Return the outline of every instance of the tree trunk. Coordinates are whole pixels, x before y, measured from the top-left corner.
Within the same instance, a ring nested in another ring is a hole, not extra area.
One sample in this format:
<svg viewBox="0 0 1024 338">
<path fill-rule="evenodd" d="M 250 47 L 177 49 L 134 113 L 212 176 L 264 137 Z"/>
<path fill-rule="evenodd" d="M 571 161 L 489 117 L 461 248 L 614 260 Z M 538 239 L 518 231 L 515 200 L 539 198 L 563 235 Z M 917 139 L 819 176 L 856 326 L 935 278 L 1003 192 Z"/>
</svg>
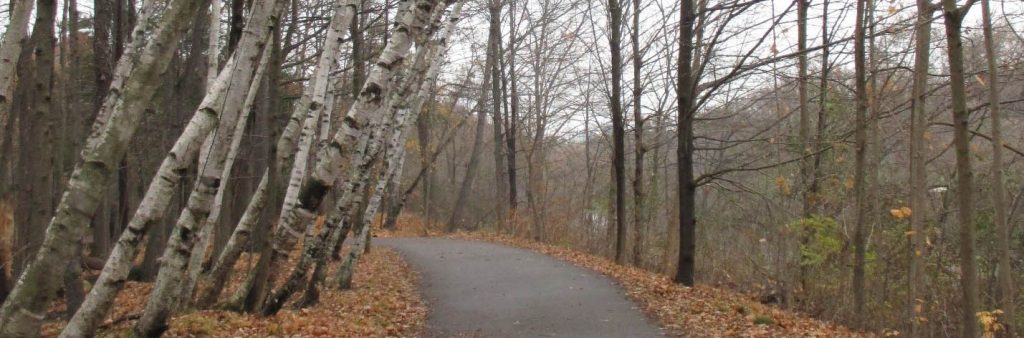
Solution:
<svg viewBox="0 0 1024 338">
<path fill-rule="evenodd" d="M 11 133 L 8 133 L 14 120 L 11 116 L 10 106 L 12 98 L 16 68 L 19 61 L 28 32 L 28 23 L 33 10 L 34 0 L 12 0 L 9 18 L 9 22 L 3 37 L 3 43 L 0 47 L 0 157 L 4 158 L 0 163 L 0 198 L 5 197 L 9 183 L 13 182 L 9 166 L 13 164 L 13 141 Z"/>
<path fill-rule="evenodd" d="M 928 290 L 924 276 L 925 263 L 924 256 L 926 234 L 925 229 L 927 201 L 927 182 L 925 136 L 927 125 L 927 116 L 926 97 L 930 52 L 932 6 L 930 0 L 917 0 L 917 16 L 915 30 L 916 39 L 915 44 L 914 75 L 912 93 L 913 98 L 911 122 L 910 149 L 910 207 L 911 211 L 909 239 L 910 249 L 907 310 L 908 336 L 912 338 L 927 336 L 921 325 L 924 314 L 922 310 L 925 305 L 924 290 Z"/>
<path fill-rule="evenodd" d="M 983 23 L 983 30 L 988 78 L 988 96 L 991 127 L 992 159 L 991 163 L 992 177 L 992 201 L 994 212 L 994 221 L 998 255 L 998 303 L 1003 312 L 1004 336 L 1009 337 L 1015 337 L 1016 328 L 1014 326 L 1016 318 L 1015 303 L 1015 290 L 1013 284 L 1012 255 L 1010 244 L 1012 233 L 1007 214 L 1006 196 L 1004 178 L 1003 143 L 1001 121 L 1001 106 L 999 96 L 1001 87 L 999 83 L 997 57 L 997 44 L 994 40 L 990 4 L 990 0 L 981 0 Z"/>
<path fill-rule="evenodd" d="M 866 4 L 867 0 L 858 0 L 855 24 L 854 53 L 855 73 L 854 77 L 856 98 L 855 123 L 855 143 L 854 192 L 856 208 L 853 242 L 855 253 L 852 279 L 854 327 L 863 327 L 865 315 L 865 294 L 866 225 L 871 216 L 871 203 L 868 199 L 867 157 L 868 153 L 868 100 L 866 70 L 865 23 L 867 12 Z"/>
<path fill-rule="evenodd" d="M 625 145 L 624 140 L 625 136 L 624 119 L 622 108 L 622 88 L 623 64 L 621 51 L 622 27 L 622 19 L 623 15 L 619 0 L 608 0 L 610 27 L 609 41 L 611 56 L 611 89 L 610 106 L 612 117 L 613 141 L 613 155 L 612 159 L 615 196 L 614 200 L 615 214 L 615 261 L 619 264 L 626 264 L 626 230 L 625 171 Z"/>
<path fill-rule="evenodd" d="M 53 213 L 53 168 L 56 158 L 54 153 L 56 142 L 55 125 L 59 109 L 53 103 L 54 52 L 56 41 L 54 29 L 57 7 L 56 0 L 38 0 L 36 6 L 36 16 L 28 49 L 20 67 L 16 101 L 14 110 L 18 110 L 19 145 L 22 150 L 18 152 L 17 165 L 18 188 L 15 197 L 13 244 L 13 275 L 19 275 L 40 247 L 44 234 L 45 225 Z"/>
<path fill-rule="evenodd" d="M 975 313 L 977 309 L 978 292 L 975 259 L 975 233 L 973 197 L 974 192 L 968 120 L 969 114 L 965 84 L 965 75 L 961 28 L 964 14 L 968 8 L 958 8 L 955 0 L 943 0 L 942 4 L 948 50 L 947 54 L 949 67 L 953 122 L 954 126 L 954 145 L 956 157 L 957 196 L 960 250 L 961 288 L 962 293 L 961 306 L 961 337 L 976 337 L 976 328 Z"/>
<path fill-rule="evenodd" d="M 333 7 L 333 12 L 323 50 L 317 63 L 309 88 L 303 94 L 303 100 L 309 101 L 308 105 L 297 105 L 295 109 L 306 112 L 299 138 L 299 142 L 289 178 L 278 227 L 271 237 L 271 251 L 264 250 L 256 269 L 252 274 L 261 280 L 263 276 L 274 276 L 281 262 L 287 259 L 288 254 L 305 232 L 305 228 L 312 222 L 317 208 L 305 209 L 299 213 L 294 213 L 299 201 L 301 183 L 306 175 L 310 150 L 319 118 L 323 110 L 328 86 L 328 77 L 340 48 L 344 32 L 350 28 L 352 18 L 358 10 L 359 2 L 355 0 L 338 0 Z M 266 284 L 256 284 L 254 288 L 247 290 L 244 310 L 251 311 L 262 305 L 267 291 Z M 323 161 L 322 156 L 317 156 L 318 160 Z"/>
<path fill-rule="evenodd" d="M 228 121 L 233 122 L 248 86 L 259 50 L 258 46 L 264 44 L 269 30 L 265 28 L 273 3 L 261 12 L 255 11 L 250 23 L 253 28 L 237 54 L 233 56 L 206 95 L 187 126 L 177 140 L 158 170 L 128 227 L 121 236 L 102 272 L 82 307 L 65 329 L 62 335 L 75 336 L 91 334 L 109 310 L 114 298 L 121 288 L 139 248 L 139 244 L 151 225 L 162 220 L 164 211 L 183 173 L 190 168 L 196 156 L 197 149 L 222 116 Z M 209 208 L 207 193 L 211 199 L 219 184 L 219 173 L 216 168 L 206 169 L 214 166 L 209 166 L 201 173 L 204 177 L 196 182 L 196 190 L 204 192 L 190 198 L 176 228 L 193 228 L 189 224 L 206 218 Z M 172 234 L 167 251 L 176 250 L 175 236 L 185 236 L 190 243 L 192 237 L 189 232 L 175 229 Z M 168 258 L 166 251 L 157 284 L 168 269 Z M 229 122 L 224 128 L 230 129 L 235 125 Z M 176 280 L 165 287 L 178 285 Z"/>
<path fill-rule="evenodd" d="M 36 314 L 44 311 L 59 287 L 59 281 L 50 277 L 53 271 L 58 271 L 75 253 L 71 242 L 80 239 L 104 196 L 117 163 L 126 150 L 125 146 L 138 125 L 142 111 L 148 104 L 160 82 L 156 80 L 166 67 L 177 41 L 185 32 L 188 22 L 185 18 L 192 16 L 199 6 L 197 0 L 173 0 L 159 19 L 153 16 L 155 6 L 144 6 L 139 23 L 134 30 L 137 36 L 147 32 L 153 32 L 150 39 L 135 39 L 118 65 L 111 83 L 111 90 L 106 98 L 82 155 L 82 159 L 76 167 L 50 225 L 40 252 L 25 272 L 0 311 L 0 336 L 30 336 L 36 334 L 42 317 Z"/>
<path fill-rule="evenodd" d="M 213 204 L 204 229 L 206 236 L 205 240 L 201 239 L 192 253 L 188 263 L 188 274 L 182 285 L 180 295 L 184 300 L 180 305 L 186 305 L 190 300 L 202 269 L 202 262 L 205 258 L 207 249 L 212 243 L 212 233 L 213 227 L 220 223 L 221 216 L 224 211 L 224 202 L 226 183 L 230 181 L 232 169 L 237 157 L 240 148 L 243 135 L 258 92 L 269 61 L 270 51 L 269 45 L 265 45 L 255 74 L 252 80 L 230 139 L 231 143 L 227 153 L 225 163 L 221 175 L 220 181 L 225 183 L 217 192 L 213 200 Z M 251 232 L 251 227 L 254 222 L 248 222 L 245 237 Z M 264 189 L 257 188 L 253 195 L 253 199 L 257 198 L 259 191 Z M 265 187 L 265 180 L 261 178 L 261 186 Z M 239 227 L 243 224 L 240 220 Z M 261 209 L 263 205 L 258 205 Z"/>
<path fill-rule="evenodd" d="M 486 122 L 488 102 L 487 101 L 489 96 L 486 90 L 489 86 L 490 76 L 490 72 L 485 71 L 484 74 L 483 92 L 482 97 L 477 105 L 478 117 L 475 128 L 474 139 L 471 150 L 469 161 L 466 168 L 466 172 L 457 194 L 456 201 L 454 205 L 449 219 L 447 223 L 447 232 L 453 232 L 460 229 L 467 229 L 467 221 L 463 214 L 471 193 L 473 183 L 477 174 L 481 154 L 483 145 L 484 131 L 486 126 Z"/>
<path fill-rule="evenodd" d="M 634 76 L 633 81 L 633 115 L 635 128 L 634 133 L 634 177 L 632 182 L 633 188 L 633 204 L 634 208 L 633 215 L 633 245 L 632 260 L 634 265 L 643 267 L 643 260 L 644 238 L 646 230 L 645 190 L 644 185 L 644 158 L 646 151 L 643 135 L 644 131 L 644 120 L 641 103 L 643 92 L 641 77 L 641 72 L 643 60 L 643 54 L 640 48 L 639 36 L 640 24 L 639 20 L 641 9 L 639 0 L 632 0 L 633 5 L 631 39 L 633 58 L 632 63 Z"/>
<path fill-rule="evenodd" d="M 406 58 L 414 38 L 422 35 L 433 17 L 431 14 L 438 2 L 422 0 L 410 7 L 406 1 L 399 7 L 408 6 L 407 11 L 400 11 L 398 25 L 406 28 L 396 30 L 369 75 L 356 101 L 350 108 L 345 122 L 339 126 L 339 130 L 328 145 L 317 154 L 319 160 L 310 176 L 305 178 L 293 199 L 283 209 L 279 226 L 282 230 L 277 232 L 300 233 L 295 227 L 309 221 L 327 193 L 335 183 L 335 179 L 342 163 L 348 162 L 352 157 L 354 149 L 358 149 L 360 137 L 371 121 L 379 118 L 378 110 L 383 103 L 384 95 L 390 87 L 389 77 Z M 283 238 L 283 234 L 275 242 L 275 251 L 278 255 L 289 251 L 294 245 L 293 239 Z"/>
<path fill-rule="evenodd" d="M 498 69 L 499 57 L 499 47 L 501 43 L 501 16 L 502 4 L 500 0 L 492 0 L 488 2 L 489 16 L 489 30 L 487 52 L 484 71 L 490 73 L 490 108 L 494 152 L 496 189 L 495 206 L 496 224 L 500 230 L 506 220 L 508 208 L 508 186 L 509 182 L 505 176 L 507 168 L 505 164 L 506 159 L 501 112 L 501 95 L 499 81 L 500 75 Z M 485 86 L 483 90 L 488 90 Z"/>
<path fill-rule="evenodd" d="M 677 74 L 678 123 L 677 132 L 677 180 L 679 185 L 678 193 L 679 233 L 679 248 L 677 270 L 674 278 L 674 282 L 689 286 L 694 286 L 695 248 L 695 229 L 696 225 L 695 204 L 696 185 L 694 180 L 693 165 L 693 127 L 696 104 L 695 78 L 692 67 L 694 48 L 695 7 L 692 0 L 682 0 L 681 11 L 679 43 L 680 47 Z"/>
</svg>

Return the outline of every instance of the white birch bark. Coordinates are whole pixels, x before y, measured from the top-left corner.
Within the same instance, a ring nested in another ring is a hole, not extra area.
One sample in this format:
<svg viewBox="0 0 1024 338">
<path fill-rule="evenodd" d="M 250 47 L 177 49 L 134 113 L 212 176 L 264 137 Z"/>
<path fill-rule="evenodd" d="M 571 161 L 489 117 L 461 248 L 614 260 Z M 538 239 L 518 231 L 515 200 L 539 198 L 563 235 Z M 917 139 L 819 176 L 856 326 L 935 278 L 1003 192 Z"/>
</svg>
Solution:
<svg viewBox="0 0 1024 338">
<path fill-rule="evenodd" d="M 217 78 L 219 63 L 218 57 L 219 53 L 221 6 L 220 0 L 211 0 L 210 14 L 209 17 L 208 32 L 207 79 L 206 84 L 207 88 L 211 87 L 213 82 Z"/>
<path fill-rule="evenodd" d="M 13 6 L 9 18 L 9 22 L 3 37 L 3 44 L 0 48 L 0 140 L 2 140 L 10 120 L 9 111 L 10 98 L 12 93 L 16 67 L 28 32 L 28 23 L 34 4 L 34 0 L 12 0 Z"/>
<path fill-rule="evenodd" d="M 208 89 L 203 101 L 159 168 L 135 214 L 116 244 L 99 277 L 82 306 L 62 333 L 62 337 L 77 337 L 91 334 L 109 310 L 114 298 L 124 283 L 130 269 L 132 260 L 139 251 L 139 244 L 151 225 L 161 220 L 165 209 L 182 174 L 194 163 L 199 144 L 203 139 L 217 124 L 222 113 L 237 112 L 247 89 L 258 54 L 274 26 L 274 20 L 270 20 L 274 0 L 264 0 L 256 3 L 238 48 L 212 87 Z M 208 203 L 190 203 L 183 216 L 188 213 L 205 218 L 201 210 L 210 208 Z M 205 182 L 202 177 L 196 185 L 218 185 L 220 180 Z M 216 169 L 209 174 L 203 169 L 204 176 L 220 176 Z M 231 128 L 235 124 L 229 124 L 226 128 Z"/>
<path fill-rule="evenodd" d="M 259 65 L 250 85 L 248 92 L 231 136 L 231 143 L 221 175 L 221 186 L 217 191 L 211 210 L 197 245 L 193 250 L 188 263 L 188 274 L 182 284 L 182 289 L 179 295 L 182 300 L 178 302 L 179 306 L 187 305 L 190 300 L 202 269 L 202 262 L 205 258 L 208 249 L 212 243 L 214 225 L 218 224 L 223 210 L 224 195 L 238 154 L 249 116 L 252 111 L 254 102 L 268 64 L 270 52 L 268 44 L 264 46 Z"/>
<path fill-rule="evenodd" d="M 408 11 L 402 12 L 396 23 L 396 28 L 390 40 L 372 69 L 359 95 L 328 145 L 317 153 L 318 162 L 310 177 L 305 178 L 297 192 L 296 201 L 283 209 L 279 226 L 288 230 L 281 230 L 296 233 L 295 227 L 300 226 L 309 220 L 322 201 L 323 196 L 331 189 L 338 174 L 340 164 L 348 161 L 359 142 L 362 132 L 373 118 L 379 118 L 385 95 L 391 86 L 390 80 L 394 71 L 407 59 L 413 40 L 424 36 L 439 0 L 406 0 L 398 6 L 406 6 Z M 295 240 L 277 240 L 283 244 L 278 250 L 286 248 L 290 249 Z"/>
<path fill-rule="evenodd" d="M 162 82 L 158 80 L 169 63 L 178 41 L 187 30 L 189 18 L 195 15 L 199 8 L 200 0 L 172 0 L 162 8 L 162 17 L 153 15 L 159 9 L 150 1 L 145 1 L 132 33 L 133 38 L 116 66 L 108 93 L 104 100 L 90 134 L 81 153 L 81 160 L 77 163 L 45 236 L 43 244 L 30 265 L 26 268 L 0 310 L 0 337 L 24 337 L 36 335 L 46 309 L 60 285 L 60 279 L 51 278 L 53 271 L 60 271 L 76 252 L 73 243 L 82 237 L 101 202 L 110 183 L 118 162 L 123 154 L 155 92 Z"/>
<path fill-rule="evenodd" d="M 320 72 L 320 65 L 325 62 L 333 62 L 340 51 L 342 32 L 338 27 L 348 27 L 361 2 L 352 0 L 338 0 L 331 23 L 324 49 L 314 70 L 314 75 L 300 99 L 293 106 L 292 113 L 277 143 L 276 166 L 267 169 L 260 183 L 267 181 L 269 186 L 270 169 L 275 171 L 279 177 L 291 177 L 296 168 L 300 158 L 302 158 L 302 169 L 307 167 L 308 150 L 304 155 L 297 155 L 299 149 L 303 148 L 299 143 L 315 129 L 315 125 L 305 128 L 308 123 L 315 123 L 318 118 L 309 119 L 310 113 L 317 113 L 320 109 L 311 110 L 317 86 L 325 86 L 321 95 L 326 96 L 328 83 L 317 79 L 321 77 L 326 80 L 330 73 L 330 68 Z M 260 213 L 265 206 L 267 195 L 270 189 L 265 187 L 256 192 L 229 241 L 210 273 L 209 286 L 200 297 L 200 305 L 209 306 L 215 302 L 229 277 L 243 247 L 247 242 Z M 252 288 L 256 271 L 253 271 L 242 286 L 228 300 L 229 307 L 237 307 Z M 288 163 L 293 163 L 292 172 L 284 173 Z M 300 134 L 299 125 L 303 126 Z M 287 206 L 288 196 L 284 201 Z M 304 144 L 312 143 L 311 139 Z M 271 236 L 278 237 L 276 232 Z"/>
<path fill-rule="evenodd" d="M 273 234 L 271 243 L 272 253 L 269 257 L 260 259 L 269 259 L 270 275 L 274 275 L 279 261 L 286 259 L 289 251 L 299 239 L 304 237 L 305 226 L 312 223 L 314 212 L 292 213 L 286 211 L 293 210 L 299 202 L 298 197 L 300 184 L 306 175 L 310 150 L 314 138 L 319 117 L 324 109 L 329 75 L 338 55 L 343 37 L 361 3 L 355 0 L 337 0 L 334 7 L 334 13 L 330 22 L 323 51 L 319 58 L 309 85 L 309 89 L 303 95 L 309 97 L 309 104 L 295 108 L 307 112 L 303 125 L 289 178 L 282 209 L 282 219 L 287 218 L 291 223 L 303 226 L 300 230 L 290 226 L 279 225 Z"/>
<path fill-rule="evenodd" d="M 264 309 L 264 314 L 272 314 L 295 291 L 308 272 L 309 265 L 315 262 L 314 274 L 306 285 L 307 290 L 299 306 L 310 306 L 318 301 L 318 289 L 326 275 L 326 259 L 340 241 L 345 241 L 352 222 L 346 221 L 355 217 L 350 212 L 361 210 L 364 196 L 361 192 L 369 181 L 370 172 L 376 163 L 382 142 L 378 141 L 381 137 L 377 136 L 393 129 L 390 125 L 381 126 L 381 119 L 371 119 L 369 132 L 361 136 L 357 146 L 355 158 L 357 162 L 349 165 L 348 173 L 339 197 L 324 227 L 313 241 L 305 243 L 298 263 L 286 281 L 268 301 Z M 392 113 L 378 114 L 384 116 L 395 116 L 399 106 L 406 101 L 412 88 L 418 88 L 427 70 L 427 60 L 432 60 L 431 53 L 432 48 L 427 47 L 418 50 L 413 64 L 405 79 L 401 81 L 402 88 L 391 93 L 385 106 Z M 431 15 L 431 24 L 430 32 L 437 31 L 437 25 L 445 7 L 437 7 Z M 430 33 L 417 37 L 417 44 L 422 45 Z M 407 2 L 402 8 L 409 8 Z"/>
<path fill-rule="evenodd" d="M 250 237 L 253 230 L 266 203 L 268 179 L 268 173 L 265 171 L 242 217 L 215 263 L 208 276 L 204 278 L 206 287 L 199 300 L 198 304 L 202 307 L 207 307 L 213 304 L 226 283 L 234 264 L 240 256 Z"/>
<path fill-rule="evenodd" d="M 255 2 L 235 53 L 236 63 L 229 65 L 232 73 L 240 72 L 240 74 L 232 74 L 224 101 L 216 132 L 208 137 L 212 139 L 205 167 L 199 168 L 199 174 L 192 192 L 172 232 L 162 259 L 162 265 L 142 316 L 133 330 L 134 336 L 145 337 L 159 336 L 167 327 L 167 320 L 175 308 L 178 295 L 182 290 L 183 279 L 187 280 L 187 265 L 197 238 L 195 234 L 202 232 L 204 226 L 210 225 L 208 220 L 215 195 L 223 189 L 223 177 L 230 147 L 234 140 L 242 137 L 241 133 L 233 133 L 240 127 L 237 122 L 245 107 L 244 101 L 255 96 L 254 87 L 259 87 L 251 70 L 258 67 L 257 56 L 267 43 L 272 31 L 277 29 L 277 8 L 284 8 L 275 0 L 261 0 Z M 244 121 L 240 126 L 244 132 Z"/>
<path fill-rule="evenodd" d="M 216 80 L 218 72 L 219 62 L 218 58 L 219 50 L 220 17 L 221 11 L 220 4 L 220 0 L 210 0 L 210 9 L 207 33 L 207 69 L 205 89 L 211 88 Z M 200 149 L 199 162 L 198 167 L 205 167 L 205 162 L 208 156 L 206 152 L 211 146 L 212 139 L 208 136 Z"/>
<path fill-rule="evenodd" d="M 370 199 L 367 203 L 362 219 L 355 219 L 349 216 L 349 221 L 355 222 L 356 236 L 357 242 L 350 248 L 349 253 L 342 265 L 337 270 L 335 280 L 339 288 L 346 289 L 350 287 L 355 265 L 364 251 L 372 218 L 379 206 L 384 189 L 395 173 L 400 158 L 404 156 L 404 139 L 405 131 L 417 117 L 431 84 L 436 78 L 440 63 L 448 42 L 461 16 L 461 11 L 464 1 L 458 1 L 449 14 L 448 21 L 440 35 L 417 59 L 417 64 L 430 62 L 423 73 L 421 69 L 414 69 L 413 79 L 407 82 L 403 89 L 395 93 L 396 99 L 389 101 L 395 104 L 390 109 L 395 112 L 393 125 L 387 125 L 384 130 L 391 135 L 386 144 L 389 156 L 386 162 Z M 414 112 L 417 116 L 410 117 L 410 106 L 416 107 Z"/>
</svg>

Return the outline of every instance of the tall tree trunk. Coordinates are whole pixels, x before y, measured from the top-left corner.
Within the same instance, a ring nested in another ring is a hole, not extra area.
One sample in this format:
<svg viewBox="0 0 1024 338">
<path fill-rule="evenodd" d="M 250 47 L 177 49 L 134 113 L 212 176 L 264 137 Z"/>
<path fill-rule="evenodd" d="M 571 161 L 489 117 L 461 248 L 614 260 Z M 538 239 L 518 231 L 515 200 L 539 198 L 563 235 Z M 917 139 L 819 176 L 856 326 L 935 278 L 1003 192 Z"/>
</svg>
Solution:
<svg viewBox="0 0 1024 338">
<path fill-rule="evenodd" d="M 500 56 L 499 52 L 501 43 L 501 20 L 502 2 L 498 0 L 490 0 L 488 4 L 489 14 L 489 30 L 487 52 L 487 58 L 484 71 L 490 73 L 490 88 L 483 87 L 485 91 L 490 89 L 490 108 L 495 166 L 495 184 L 497 188 L 495 192 L 495 205 L 496 223 L 500 229 L 506 220 L 508 208 L 508 180 L 505 176 L 507 168 L 505 164 L 506 157 L 505 153 L 503 120 L 501 115 L 501 94 L 499 80 L 500 76 L 498 63 Z"/>
<path fill-rule="evenodd" d="M 694 285 L 695 252 L 695 238 L 696 218 L 695 197 L 696 187 L 693 170 L 693 126 L 696 107 L 696 91 L 693 72 L 695 9 L 693 0 L 682 0 L 680 16 L 679 57 L 677 72 L 678 125 L 677 130 L 677 168 L 679 228 L 679 248 L 677 268 L 674 281 L 688 286 Z"/>
<path fill-rule="evenodd" d="M 19 144 L 21 149 L 18 153 L 17 166 L 18 188 L 15 199 L 13 243 L 13 275 L 19 275 L 40 247 L 44 234 L 45 225 L 53 213 L 53 168 L 55 164 L 56 128 L 58 109 L 54 104 L 54 53 L 56 42 L 54 28 L 57 12 L 56 0 L 37 0 L 36 16 L 29 42 L 31 57 L 26 56 L 22 61 L 17 91 L 20 95 L 15 100 L 24 102 L 15 105 L 18 113 Z"/>
<path fill-rule="evenodd" d="M 509 205 L 514 224 L 518 206 L 517 161 L 517 150 L 516 141 L 518 137 L 518 132 L 519 114 L 518 75 L 515 61 L 516 61 L 517 46 L 516 41 L 517 28 L 514 18 L 514 13 L 516 13 L 516 6 L 517 0 L 514 0 L 509 2 L 511 16 L 514 19 L 509 19 L 509 29 L 510 35 L 507 52 L 508 67 L 507 72 L 507 76 L 502 76 L 503 82 L 503 87 L 505 87 L 507 78 L 507 86 L 509 91 L 507 97 L 511 97 L 506 108 L 508 120 L 505 124 L 507 128 L 506 134 L 508 162 L 509 169 L 507 174 L 509 178 Z M 501 72 L 505 74 L 506 70 Z"/>
<path fill-rule="evenodd" d="M 954 145 L 956 157 L 957 194 L 960 250 L 961 288 L 962 293 L 961 306 L 961 337 L 976 337 L 975 314 L 978 296 L 975 257 L 975 233 L 973 196 L 974 192 L 969 130 L 969 111 L 967 107 L 967 100 L 961 27 L 964 15 L 969 8 L 958 8 L 955 0 L 942 0 L 943 12 L 948 50 L 947 55 L 949 67 L 953 122 L 954 126 Z"/>
<path fill-rule="evenodd" d="M 909 240 L 910 245 L 907 312 L 908 336 L 912 338 L 927 336 L 922 327 L 925 301 L 923 297 L 924 290 L 928 290 L 924 276 L 925 261 L 924 256 L 926 234 L 925 227 L 927 202 L 927 175 L 925 157 L 925 133 L 927 126 L 927 115 L 926 98 L 928 86 L 929 52 L 931 36 L 932 5 L 930 0 L 917 0 L 917 17 L 915 25 L 915 48 L 914 73 L 912 93 L 913 97 L 910 140 L 910 206 L 911 210 Z"/>
<path fill-rule="evenodd" d="M 618 0 L 608 0 L 608 6 L 610 21 L 610 28 L 609 41 L 611 57 L 611 87 L 610 108 L 612 116 L 613 142 L 613 151 L 612 162 L 613 168 L 615 220 L 615 261 L 620 264 L 626 264 L 626 230 L 625 171 L 625 145 L 624 141 L 625 135 L 624 118 L 622 109 L 622 79 L 623 73 L 622 48 L 621 44 L 622 36 L 622 9 Z"/>
<path fill-rule="evenodd" d="M 856 209 L 853 242 L 855 253 L 854 259 L 852 288 L 854 303 L 854 327 L 863 327 L 865 315 L 865 289 L 866 229 L 872 208 L 868 199 L 867 157 L 868 153 L 868 100 L 866 71 L 865 20 L 867 15 L 866 0 L 857 0 L 857 5 L 855 25 L 854 52 L 855 73 L 854 77 L 856 98 L 855 123 L 855 145 L 854 190 Z"/>
<path fill-rule="evenodd" d="M 994 220 L 998 254 L 998 265 L 997 272 L 998 276 L 999 304 L 1003 312 L 1004 333 L 1005 337 L 1015 337 L 1016 328 L 1014 326 L 1016 318 L 1015 290 L 1013 284 L 1012 255 L 1010 244 L 1012 233 L 1008 218 L 1004 178 L 1003 143 L 1001 121 L 1001 106 L 999 96 L 1001 87 L 999 83 L 997 57 L 997 44 L 994 40 L 990 4 L 990 0 L 981 0 L 983 23 L 983 31 L 988 77 L 988 96 L 991 127 L 992 159 L 991 163 L 992 177 L 992 202 L 994 210 Z"/>
<path fill-rule="evenodd" d="M 646 150 L 644 143 L 644 120 L 641 103 L 643 92 L 641 73 L 643 61 L 643 53 L 640 48 L 639 36 L 640 24 L 639 20 L 641 9 L 640 0 L 632 0 L 633 11 L 632 18 L 631 40 L 633 56 L 632 64 L 633 68 L 633 116 L 635 129 L 634 134 L 634 164 L 633 193 L 633 247 L 632 258 L 633 264 L 639 266 L 643 265 L 644 238 L 646 230 L 646 221 L 644 175 L 644 158 Z"/>
</svg>

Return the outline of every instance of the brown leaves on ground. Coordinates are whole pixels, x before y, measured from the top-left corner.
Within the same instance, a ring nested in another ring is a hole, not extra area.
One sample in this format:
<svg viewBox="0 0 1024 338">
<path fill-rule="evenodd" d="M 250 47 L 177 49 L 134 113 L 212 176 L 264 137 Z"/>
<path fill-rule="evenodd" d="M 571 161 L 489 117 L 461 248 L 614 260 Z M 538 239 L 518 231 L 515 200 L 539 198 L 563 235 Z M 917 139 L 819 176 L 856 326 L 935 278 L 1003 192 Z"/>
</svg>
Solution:
<svg viewBox="0 0 1024 338">
<path fill-rule="evenodd" d="M 647 313 L 658 320 L 662 326 L 672 335 L 691 337 L 869 337 L 870 335 L 856 332 L 834 324 L 810 318 L 805 315 L 764 305 L 747 296 L 735 292 L 707 286 L 686 287 L 671 281 L 668 277 L 634 267 L 618 265 L 608 259 L 570 249 L 502 235 L 479 233 L 460 233 L 449 237 L 496 242 L 540 252 L 601 273 L 617 281 L 631 298 Z"/>
<path fill-rule="evenodd" d="M 319 305 L 305 309 L 296 309 L 289 305 L 274 316 L 269 317 L 218 310 L 203 310 L 189 311 L 174 317 L 171 321 L 166 337 L 414 337 L 422 335 L 426 317 L 427 308 L 418 291 L 416 284 L 417 276 L 399 254 L 389 248 L 375 247 L 358 262 L 352 290 L 340 291 L 332 288 L 330 279 L 321 290 Z M 100 336 L 117 337 L 126 336 L 143 308 L 151 284 L 130 282 L 117 298 L 113 312 L 106 323 L 107 329 L 100 332 Z M 53 322 L 45 325 L 44 336 L 55 336 L 65 324 Z M 240 282 L 245 270 L 235 275 L 233 282 Z M 296 300 L 302 296 L 300 291 L 291 298 Z M 224 292 L 222 299 L 231 293 Z M 332 264 L 331 272 L 337 264 Z M 63 304 L 56 308 L 63 309 Z"/>
</svg>

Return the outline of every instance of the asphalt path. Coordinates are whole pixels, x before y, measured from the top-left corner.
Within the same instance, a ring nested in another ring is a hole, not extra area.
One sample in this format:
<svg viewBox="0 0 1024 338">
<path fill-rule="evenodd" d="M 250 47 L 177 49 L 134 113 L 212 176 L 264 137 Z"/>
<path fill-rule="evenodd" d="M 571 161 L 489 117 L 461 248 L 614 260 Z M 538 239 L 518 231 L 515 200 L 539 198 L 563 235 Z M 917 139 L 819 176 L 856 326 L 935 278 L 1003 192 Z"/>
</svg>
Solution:
<svg viewBox="0 0 1024 338">
<path fill-rule="evenodd" d="M 613 281 L 595 272 L 531 251 L 489 243 L 463 240 L 424 238 L 379 238 L 374 243 L 396 249 L 421 276 L 420 288 L 430 309 L 427 320 L 428 334 L 439 337 L 464 336 L 505 337 L 662 337 L 660 329 L 647 318 Z"/>
</svg>

